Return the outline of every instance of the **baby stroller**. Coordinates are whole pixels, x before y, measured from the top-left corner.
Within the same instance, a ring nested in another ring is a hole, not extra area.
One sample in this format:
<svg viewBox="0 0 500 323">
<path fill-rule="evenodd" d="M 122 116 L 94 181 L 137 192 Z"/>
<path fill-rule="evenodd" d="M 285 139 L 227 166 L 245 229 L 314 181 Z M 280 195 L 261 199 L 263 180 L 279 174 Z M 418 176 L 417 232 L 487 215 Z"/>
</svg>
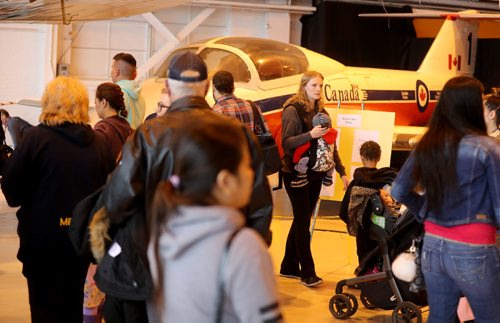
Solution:
<svg viewBox="0 0 500 323">
<path fill-rule="evenodd" d="M 330 312 L 335 318 L 346 319 L 355 314 L 359 303 L 354 295 L 342 291 L 344 286 L 359 288 L 361 292 L 360 299 L 364 306 L 369 309 L 378 308 L 393 309 L 392 322 L 422 322 L 422 315 L 418 306 L 423 306 L 427 303 L 425 292 L 410 292 L 410 284 L 394 277 L 391 268 L 391 262 L 398 254 L 409 249 L 415 239 L 421 237 L 423 230 L 422 226 L 409 211 L 405 212 L 398 217 L 394 217 L 389 207 L 383 204 L 377 193 L 370 195 L 370 203 L 365 207 L 371 207 L 372 211 L 370 224 L 368 229 L 370 238 L 378 242 L 378 246 L 363 258 L 356 272 L 361 273 L 373 268 L 374 263 L 381 263 L 380 270 L 369 270 L 373 273 L 339 281 L 336 286 L 335 293 L 331 299 L 329 305 Z"/>
</svg>

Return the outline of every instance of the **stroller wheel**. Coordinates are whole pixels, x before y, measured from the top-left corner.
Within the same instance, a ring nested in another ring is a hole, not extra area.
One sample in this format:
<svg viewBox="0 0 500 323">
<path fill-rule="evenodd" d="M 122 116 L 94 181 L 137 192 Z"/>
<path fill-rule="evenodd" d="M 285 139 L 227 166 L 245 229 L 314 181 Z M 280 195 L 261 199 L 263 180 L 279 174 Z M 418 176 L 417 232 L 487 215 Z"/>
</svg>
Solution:
<svg viewBox="0 0 500 323">
<path fill-rule="evenodd" d="M 394 308 L 392 316 L 392 320 L 394 323 L 401 322 L 411 322 L 422 323 L 422 315 L 420 310 L 414 303 L 410 302 L 404 302 L 399 304 Z"/>
<path fill-rule="evenodd" d="M 355 314 L 358 308 L 358 302 L 355 296 L 349 293 L 343 293 L 343 295 L 347 296 L 349 299 L 351 308 L 351 312 L 349 316 L 351 316 Z"/>
<path fill-rule="evenodd" d="M 363 292 L 361 292 L 360 297 L 361 303 L 368 309 L 374 309 L 377 307 L 371 303 Z"/>
<path fill-rule="evenodd" d="M 329 309 L 331 313 L 335 318 L 340 319 L 345 319 L 351 316 L 355 311 L 351 305 L 351 299 L 347 296 L 343 294 L 335 294 L 331 299 L 329 303 Z M 357 300 L 356 303 L 357 306 Z"/>
</svg>

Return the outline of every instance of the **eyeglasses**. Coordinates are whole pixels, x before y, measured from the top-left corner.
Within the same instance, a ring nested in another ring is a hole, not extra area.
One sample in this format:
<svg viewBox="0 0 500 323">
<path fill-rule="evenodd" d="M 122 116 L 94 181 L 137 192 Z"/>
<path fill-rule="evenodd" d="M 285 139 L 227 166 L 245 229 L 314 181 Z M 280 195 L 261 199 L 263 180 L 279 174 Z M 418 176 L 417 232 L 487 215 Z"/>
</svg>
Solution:
<svg viewBox="0 0 500 323">
<path fill-rule="evenodd" d="M 157 104 L 159 109 L 167 109 L 170 107 L 168 106 L 163 104 L 162 102 L 158 102 Z"/>
</svg>

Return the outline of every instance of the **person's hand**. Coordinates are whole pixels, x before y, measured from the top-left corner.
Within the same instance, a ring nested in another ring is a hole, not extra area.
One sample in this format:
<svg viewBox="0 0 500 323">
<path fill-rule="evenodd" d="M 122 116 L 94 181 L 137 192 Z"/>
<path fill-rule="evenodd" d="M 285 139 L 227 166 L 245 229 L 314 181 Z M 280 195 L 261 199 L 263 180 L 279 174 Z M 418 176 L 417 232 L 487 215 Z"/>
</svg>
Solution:
<svg viewBox="0 0 500 323">
<path fill-rule="evenodd" d="M 314 127 L 310 132 L 312 138 L 317 138 L 321 137 L 326 134 L 329 130 L 329 128 L 325 127 L 320 126 L 322 125 L 318 125 Z"/>
<path fill-rule="evenodd" d="M 341 177 L 341 178 L 343 182 L 344 186 L 343 190 L 346 191 L 347 188 L 349 184 L 349 180 L 347 176 L 345 175 Z"/>
</svg>

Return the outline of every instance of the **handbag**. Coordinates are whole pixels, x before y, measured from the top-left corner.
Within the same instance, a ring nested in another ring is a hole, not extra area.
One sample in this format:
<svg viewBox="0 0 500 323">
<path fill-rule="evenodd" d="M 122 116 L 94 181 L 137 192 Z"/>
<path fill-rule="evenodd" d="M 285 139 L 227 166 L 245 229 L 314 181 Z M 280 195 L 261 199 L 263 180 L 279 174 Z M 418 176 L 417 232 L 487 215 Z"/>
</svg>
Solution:
<svg viewBox="0 0 500 323">
<path fill-rule="evenodd" d="M 0 145 L 0 175 L 2 174 L 2 170 L 4 165 L 7 160 L 8 159 L 9 159 L 13 152 L 13 149 L 9 146 L 5 144 L 1 144 L 3 145 Z"/>
<path fill-rule="evenodd" d="M 416 257 L 415 248 L 413 245 L 409 250 L 402 253 L 397 256 L 391 265 L 394 276 L 403 281 L 407 282 L 411 282 L 415 279 L 417 270 L 417 266 L 415 262 Z"/>
<path fill-rule="evenodd" d="M 422 235 L 413 238 L 411 247 L 406 251 L 398 255 L 392 263 L 392 270 L 395 277 L 403 281 L 410 283 L 409 292 L 418 293 L 425 290 L 425 284 L 423 274 L 421 270 L 421 255 Z"/>
<path fill-rule="evenodd" d="M 254 117 L 254 132 L 261 146 L 262 153 L 266 168 L 266 174 L 269 175 L 273 174 L 277 172 L 281 169 L 281 159 L 277 145 L 275 140 L 271 133 L 267 129 L 263 117 L 255 105 L 252 101 L 248 101 L 251 105 Z M 258 134 L 255 130 L 255 126 L 258 124 L 262 132 Z"/>
<path fill-rule="evenodd" d="M 90 249 L 90 244 L 89 225 L 94 214 L 93 209 L 103 190 L 104 186 L 102 186 L 91 194 L 80 201 L 74 208 L 71 223 L 68 230 L 68 233 L 70 240 L 78 255 L 82 256 L 94 262 L 95 260 Z"/>
</svg>

